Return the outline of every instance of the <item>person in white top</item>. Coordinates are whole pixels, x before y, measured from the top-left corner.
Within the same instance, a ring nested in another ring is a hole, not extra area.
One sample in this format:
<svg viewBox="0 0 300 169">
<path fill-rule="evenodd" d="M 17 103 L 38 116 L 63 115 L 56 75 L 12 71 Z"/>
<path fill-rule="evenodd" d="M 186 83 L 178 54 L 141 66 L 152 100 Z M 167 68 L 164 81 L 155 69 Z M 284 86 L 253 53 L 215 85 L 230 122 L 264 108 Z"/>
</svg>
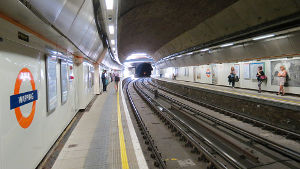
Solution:
<svg viewBox="0 0 300 169">
<path fill-rule="evenodd" d="M 285 85 L 287 73 L 284 66 L 280 66 L 280 71 L 279 71 L 277 76 L 278 76 L 279 89 L 279 93 L 278 91 L 277 95 L 280 95 L 281 92 L 282 97 L 285 93 L 284 88 L 284 83 Z"/>
</svg>

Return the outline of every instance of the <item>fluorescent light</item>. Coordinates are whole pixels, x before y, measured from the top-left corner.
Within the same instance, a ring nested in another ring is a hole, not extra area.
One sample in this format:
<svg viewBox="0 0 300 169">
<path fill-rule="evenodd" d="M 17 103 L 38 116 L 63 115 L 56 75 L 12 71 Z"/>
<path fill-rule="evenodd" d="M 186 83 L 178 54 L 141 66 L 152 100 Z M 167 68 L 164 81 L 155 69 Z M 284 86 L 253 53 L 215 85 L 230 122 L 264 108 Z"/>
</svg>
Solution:
<svg viewBox="0 0 300 169">
<path fill-rule="evenodd" d="M 234 45 L 233 43 L 226 43 L 228 44 L 224 44 L 219 47 L 226 47 Z"/>
<path fill-rule="evenodd" d="M 114 45 L 115 45 L 115 40 L 111 40 L 111 44 Z"/>
<path fill-rule="evenodd" d="M 115 26 L 111 25 L 110 24 L 109 29 L 110 34 L 114 34 L 114 27 Z"/>
<path fill-rule="evenodd" d="M 134 53 L 130 55 L 143 56 L 147 56 L 147 54 L 145 53 Z"/>
<path fill-rule="evenodd" d="M 208 49 L 210 48 L 206 48 L 199 51 L 203 52 L 210 50 Z"/>
<path fill-rule="evenodd" d="M 107 11 L 108 10 L 112 10 L 113 8 L 113 0 L 105 0 L 106 4 Z"/>
<path fill-rule="evenodd" d="M 270 35 L 265 35 L 253 38 L 253 40 L 258 40 L 268 38 L 276 36 L 273 34 L 268 34 Z"/>
</svg>

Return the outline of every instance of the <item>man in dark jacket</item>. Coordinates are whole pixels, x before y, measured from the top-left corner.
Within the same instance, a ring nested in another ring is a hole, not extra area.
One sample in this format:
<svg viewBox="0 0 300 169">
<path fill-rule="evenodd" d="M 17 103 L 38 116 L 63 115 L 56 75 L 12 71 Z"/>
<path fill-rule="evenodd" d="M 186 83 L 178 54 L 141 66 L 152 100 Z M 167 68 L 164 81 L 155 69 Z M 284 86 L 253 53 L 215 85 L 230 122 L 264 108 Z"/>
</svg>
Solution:
<svg viewBox="0 0 300 169">
<path fill-rule="evenodd" d="M 103 91 L 106 91 L 107 84 L 106 77 L 106 70 L 103 70 L 101 77 L 102 82 L 103 86 Z"/>
</svg>

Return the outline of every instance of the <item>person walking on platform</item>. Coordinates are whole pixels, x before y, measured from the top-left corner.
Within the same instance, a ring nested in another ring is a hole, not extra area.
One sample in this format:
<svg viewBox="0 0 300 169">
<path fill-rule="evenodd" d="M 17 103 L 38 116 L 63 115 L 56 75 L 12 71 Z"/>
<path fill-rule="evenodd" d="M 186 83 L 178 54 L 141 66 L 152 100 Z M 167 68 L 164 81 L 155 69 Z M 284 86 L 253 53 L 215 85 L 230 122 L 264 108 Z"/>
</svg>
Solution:
<svg viewBox="0 0 300 169">
<path fill-rule="evenodd" d="M 117 93 L 118 90 L 118 86 L 120 79 L 119 75 L 116 73 L 114 77 L 115 83 L 115 87 Z"/>
<path fill-rule="evenodd" d="M 234 67 L 232 65 L 231 69 L 230 74 L 228 77 L 229 85 L 231 84 L 233 89 L 235 86 L 236 75 Z"/>
<path fill-rule="evenodd" d="M 280 92 L 283 97 L 285 93 L 284 89 L 284 85 L 286 81 L 287 73 L 284 66 L 280 66 L 280 71 L 279 71 L 277 76 L 278 76 L 279 89 L 279 93 L 278 91 L 277 95 L 280 95 Z"/>
<path fill-rule="evenodd" d="M 103 86 L 103 91 L 106 91 L 107 83 L 106 74 L 106 70 L 103 70 L 101 77 L 102 82 Z"/>
<path fill-rule="evenodd" d="M 258 93 L 261 93 L 261 86 L 264 79 L 265 81 L 266 77 L 264 71 L 262 70 L 262 66 L 259 66 L 258 69 L 256 76 L 258 81 L 258 89 L 259 87 Z"/>
</svg>

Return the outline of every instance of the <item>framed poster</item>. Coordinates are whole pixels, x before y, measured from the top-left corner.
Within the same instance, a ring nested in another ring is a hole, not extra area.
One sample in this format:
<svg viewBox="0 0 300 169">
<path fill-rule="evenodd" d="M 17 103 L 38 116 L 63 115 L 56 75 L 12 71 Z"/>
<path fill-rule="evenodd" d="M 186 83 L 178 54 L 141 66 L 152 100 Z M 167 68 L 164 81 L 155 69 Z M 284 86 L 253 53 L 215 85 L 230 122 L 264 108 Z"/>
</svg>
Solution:
<svg viewBox="0 0 300 169">
<path fill-rule="evenodd" d="M 62 104 L 66 103 L 68 95 L 68 65 L 66 61 L 62 59 L 61 62 L 61 70 L 60 68 L 61 72 L 60 72 L 61 74 L 61 100 Z"/>
<path fill-rule="evenodd" d="M 197 67 L 196 72 L 197 73 L 196 77 L 199 81 L 201 78 L 201 68 L 199 67 Z"/>
<path fill-rule="evenodd" d="M 256 75 L 257 73 L 258 67 L 261 66 L 262 66 L 264 73 L 265 71 L 265 63 L 261 62 L 259 63 L 251 63 L 250 66 L 250 75 L 251 79 L 257 79 Z"/>
<path fill-rule="evenodd" d="M 217 65 L 216 64 L 212 64 L 211 66 L 212 70 L 211 68 L 212 76 L 212 84 L 217 84 L 218 80 L 217 82 L 217 71 L 218 73 Z"/>
<path fill-rule="evenodd" d="M 184 76 L 189 76 L 189 68 L 185 67 L 187 68 L 184 68 Z"/>
<path fill-rule="evenodd" d="M 92 88 L 94 84 L 94 70 L 93 66 L 89 65 L 88 68 L 88 73 L 89 71 L 88 76 L 88 84 L 89 88 Z"/>
<path fill-rule="evenodd" d="M 57 58 L 54 56 L 46 56 L 46 67 L 47 91 L 47 109 L 48 113 L 50 113 L 54 111 L 57 106 L 57 77 L 56 72 Z"/>
<path fill-rule="evenodd" d="M 249 63 L 245 63 L 244 65 L 243 63 L 243 75 L 244 79 L 250 79 L 250 64 Z"/>
<path fill-rule="evenodd" d="M 240 79 L 240 65 L 238 64 L 234 64 L 234 69 L 237 77 L 238 76 Z"/>
<path fill-rule="evenodd" d="M 178 77 L 178 68 L 176 67 L 174 72 L 176 77 L 177 75 Z"/>
<path fill-rule="evenodd" d="M 274 85 L 278 85 L 278 77 L 277 75 L 280 70 L 280 66 L 284 66 L 286 70 L 288 75 L 288 79 L 287 84 L 288 86 L 299 87 L 300 87 L 300 59 L 288 59 L 290 60 L 285 60 L 271 61 L 271 84 Z"/>
</svg>

